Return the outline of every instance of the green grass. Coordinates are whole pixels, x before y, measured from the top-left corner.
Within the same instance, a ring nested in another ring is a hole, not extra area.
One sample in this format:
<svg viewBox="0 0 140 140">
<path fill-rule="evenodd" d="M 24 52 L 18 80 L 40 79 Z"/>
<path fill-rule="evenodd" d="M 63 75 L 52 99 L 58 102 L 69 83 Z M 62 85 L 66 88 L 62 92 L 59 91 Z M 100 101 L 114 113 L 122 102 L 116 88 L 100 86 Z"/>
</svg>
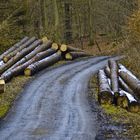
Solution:
<svg viewBox="0 0 140 140">
<path fill-rule="evenodd" d="M 10 82 L 6 84 L 6 89 L 5 93 L 0 94 L 0 118 L 2 118 L 6 115 L 13 103 L 16 98 L 21 92 L 22 91 L 24 86 L 30 78 L 31 77 L 20 76 L 18 77 L 13 78 Z"/>
</svg>

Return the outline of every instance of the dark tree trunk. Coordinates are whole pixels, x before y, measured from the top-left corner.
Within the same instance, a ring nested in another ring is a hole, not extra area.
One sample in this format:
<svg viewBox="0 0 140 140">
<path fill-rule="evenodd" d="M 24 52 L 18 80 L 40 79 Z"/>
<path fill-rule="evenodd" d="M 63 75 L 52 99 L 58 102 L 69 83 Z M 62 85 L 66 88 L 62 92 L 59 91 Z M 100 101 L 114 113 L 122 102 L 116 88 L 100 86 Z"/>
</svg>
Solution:
<svg viewBox="0 0 140 140">
<path fill-rule="evenodd" d="M 64 8 L 65 12 L 65 27 L 64 31 L 65 29 L 64 37 L 67 44 L 70 44 L 72 41 L 72 9 L 71 11 L 72 6 L 72 2 L 70 2 L 70 0 L 69 0 L 65 2 L 64 1 L 64 6 L 65 10 Z"/>
</svg>

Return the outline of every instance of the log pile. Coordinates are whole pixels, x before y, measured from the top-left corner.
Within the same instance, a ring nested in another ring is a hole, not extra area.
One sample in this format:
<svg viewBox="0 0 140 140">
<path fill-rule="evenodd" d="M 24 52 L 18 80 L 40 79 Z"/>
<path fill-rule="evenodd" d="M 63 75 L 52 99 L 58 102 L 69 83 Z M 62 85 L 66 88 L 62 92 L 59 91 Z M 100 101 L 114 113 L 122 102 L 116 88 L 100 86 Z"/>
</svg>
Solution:
<svg viewBox="0 0 140 140">
<path fill-rule="evenodd" d="M 40 71 L 54 64 L 63 59 L 68 60 L 72 60 L 77 58 L 82 57 L 88 56 L 88 54 L 83 51 L 83 50 L 66 45 L 62 44 L 62 45 L 56 43 L 50 40 L 49 41 L 47 37 L 43 37 L 42 39 L 38 39 L 35 37 L 25 37 L 15 44 L 2 54 L 0 56 L 0 93 L 3 93 L 5 90 L 5 83 L 9 81 L 14 77 L 20 75 L 31 76 Z"/>
<path fill-rule="evenodd" d="M 113 104 L 117 106 L 119 106 L 126 109 L 131 112 L 135 112 L 135 113 L 140 111 L 140 101 L 139 103 L 140 95 L 140 80 L 135 76 L 128 70 L 123 65 L 119 64 L 115 61 L 111 59 L 111 60 L 108 61 L 108 65 L 105 66 L 104 70 L 100 70 L 98 73 L 99 86 L 99 90 L 98 99 L 100 104 L 108 104 L 112 103 Z M 113 96 L 110 100 L 110 98 L 109 93 Z M 111 102 L 111 100 L 113 97 L 113 101 Z"/>
</svg>

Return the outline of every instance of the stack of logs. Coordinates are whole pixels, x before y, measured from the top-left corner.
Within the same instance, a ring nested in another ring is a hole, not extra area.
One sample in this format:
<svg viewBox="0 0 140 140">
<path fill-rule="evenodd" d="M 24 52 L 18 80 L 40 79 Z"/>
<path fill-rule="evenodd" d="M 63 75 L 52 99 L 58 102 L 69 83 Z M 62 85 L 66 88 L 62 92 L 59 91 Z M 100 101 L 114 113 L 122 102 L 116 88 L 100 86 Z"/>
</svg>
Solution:
<svg viewBox="0 0 140 140">
<path fill-rule="evenodd" d="M 99 90 L 98 99 L 100 104 L 114 104 L 121 107 L 126 109 L 131 112 L 139 112 L 140 110 L 140 105 L 139 101 L 140 97 L 140 80 L 134 75 L 124 66 L 121 64 L 119 64 L 115 61 L 111 59 L 111 60 L 108 61 L 108 65 L 102 70 L 99 70 L 98 74 L 99 84 Z"/>
<path fill-rule="evenodd" d="M 63 59 L 68 60 L 72 60 L 77 58 L 82 57 L 88 56 L 88 54 L 83 51 L 83 50 L 66 45 L 62 44 L 63 45 L 60 45 L 49 40 L 45 37 L 42 39 L 37 39 L 36 37 L 28 38 L 30 37 L 25 37 L 17 43 L 15 44 L 2 54 L 0 56 L 0 93 L 3 93 L 5 90 L 5 83 L 11 80 L 13 77 L 24 74 L 26 76 L 31 76 L 40 71 L 54 64 Z"/>
</svg>

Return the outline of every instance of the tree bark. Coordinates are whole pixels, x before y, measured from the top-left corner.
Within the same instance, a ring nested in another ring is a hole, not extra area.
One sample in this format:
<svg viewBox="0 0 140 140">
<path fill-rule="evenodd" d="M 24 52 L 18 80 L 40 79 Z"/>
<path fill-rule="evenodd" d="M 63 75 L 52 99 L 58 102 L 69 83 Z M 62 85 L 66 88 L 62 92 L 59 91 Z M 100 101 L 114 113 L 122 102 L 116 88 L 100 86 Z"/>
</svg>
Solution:
<svg viewBox="0 0 140 140">
<path fill-rule="evenodd" d="M 24 63 L 32 58 L 38 53 L 46 50 L 50 48 L 52 44 L 52 41 L 48 41 L 48 43 L 44 44 L 41 45 L 36 48 L 30 53 L 28 54 L 15 64 L 9 69 L 11 69 L 15 68 L 20 65 Z"/>
<path fill-rule="evenodd" d="M 60 60 L 61 60 L 61 52 L 58 53 L 58 52 L 54 54 L 49 57 L 47 57 L 44 59 L 34 63 L 35 64 L 32 64 L 25 69 L 24 73 L 26 76 L 30 76 L 44 69 L 45 68 L 46 68 L 56 63 Z"/>
<path fill-rule="evenodd" d="M 125 91 L 121 90 L 120 91 L 120 92 L 122 95 L 127 97 L 128 101 L 128 103 L 127 110 L 131 112 L 136 113 L 140 111 L 140 104 L 137 99 L 134 99 L 136 98 L 132 96 L 132 95 Z"/>
<path fill-rule="evenodd" d="M 67 44 L 70 44 L 72 41 L 72 11 L 71 10 L 72 4 L 71 0 L 67 0 L 69 1 L 64 2 L 65 17 L 65 27 L 64 31 L 65 29 L 64 36 L 65 40 Z"/>
<path fill-rule="evenodd" d="M 42 40 L 38 40 L 36 41 L 29 46 L 28 48 L 24 48 L 21 52 L 18 53 L 11 59 L 6 63 L 0 67 L 0 74 L 1 74 L 7 70 L 21 59 L 26 55 L 28 54 L 33 50 L 39 45 L 42 43 Z"/>
<path fill-rule="evenodd" d="M 28 40 L 28 41 L 21 45 L 15 50 L 10 53 L 11 54 L 6 55 L 3 57 L 3 61 L 6 63 L 14 56 L 25 48 L 26 48 L 32 44 L 36 39 L 37 38 L 33 37 L 32 38 Z"/>
<path fill-rule="evenodd" d="M 71 60 L 81 57 L 83 57 L 90 56 L 84 52 L 70 52 L 65 54 L 65 59 L 67 60 Z"/>
<path fill-rule="evenodd" d="M 135 77 L 132 73 L 129 72 L 131 71 L 120 70 L 119 73 L 120 76 L 127 84 L 133 91 L 135 95 L 139 98 L 140 98 L 140 80 Z"/>
<path fill-rule="evenodd" d="M 113 95 L 110 87 L 106 76 L 104 70 L 99 70 L 98 74 L 99 84 L 99 90 L 98 99 L 100 104 L 112 104 L 113 102 Z"/>
<path fill-rule="evenodd" d="M 31 59 L 29 60 L 25 63 L 11 70 L 6 73 L 2 74 L 1 79 L 5 80 L 5 82 L 9 81 L 10 80 L 15 76 L 17 76 L 21 74 L 23 74 L 24 70 L 30 65 L 47 57 L 54 54 L 55 52 L 56 54 L 56 50 L 51 49 L 47 49 L 49 50 L 46 50 L 37 54 Z"/>
<path fill-rule="evenodd" d="M 110 69 L 111 84 L 111 88 L 114 93 L 115 98 L 116 97 L 119 96 L 119 90 L 118 77 L 119 77 L 118 74 L 118 66 L 116 62 L 117 61 L 111 60 L 108 61 L 108 62 Z"/>
<path fill-rule="evenodd" d="M 130 87 L 125 83 L 123 79 L 119 76 L 119 86 L 124 90 L 129 93 L 134 94 L 134 93 Z M 105 68 L 105 72 L 108 77 L 110 78 L 111 77 L 110 74 L 110 69 L 107 65 Z"/>
<path fill-rule="evenodd" d="M 29 37 L 25 37 L 17 43 L 15 44 L 6 51 L 1 55 L 0 56 L 0 60 L 4 58 L 3 57 L 7 55 L 18 48 L 20 46 L 29 40 Z"/>
<path fill-rule="evenodd" d="M 62 44 L 60 48 L 61 51 L 64 52 L 74 51 L 78 51 L 82 52 L 84 50 L 81 50 L 81 49 L 70 46 L 63 44 Z"/>
</svg>

